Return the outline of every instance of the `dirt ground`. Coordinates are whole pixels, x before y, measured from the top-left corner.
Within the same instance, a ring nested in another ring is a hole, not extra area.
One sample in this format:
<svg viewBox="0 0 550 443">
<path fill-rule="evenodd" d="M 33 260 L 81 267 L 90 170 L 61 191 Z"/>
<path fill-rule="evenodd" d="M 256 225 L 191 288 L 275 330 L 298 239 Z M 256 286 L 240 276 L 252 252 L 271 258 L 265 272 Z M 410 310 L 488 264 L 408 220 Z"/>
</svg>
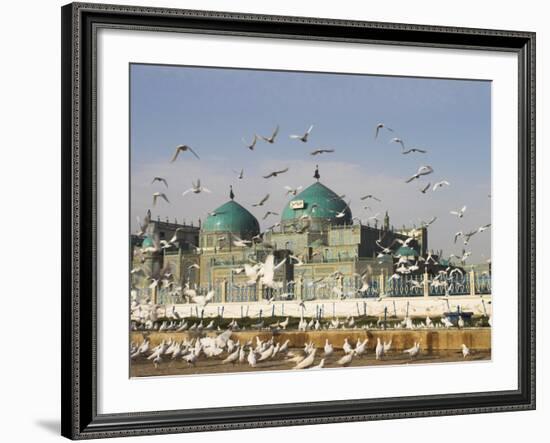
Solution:
<svg viewBox="0 0 550 443">
<path fill-rule="evenodd" d="M 195 366 L 191 366 L 180 358 L 172 360 L 170 356 L 165 356 L 157 369 L 150 360 L 140 357 L 132 361 L 130 366 L 131 372 L 130 377 L 139 377 L 156 376 L 225 373 L 269 371 L 292 370 L 296 363 L 287 361 L 284 357 L 278 355 L 275 359 L 257 363 L 257 367 L 251 368 L 248 363 L 226 364 L 221 364 L 226 355 L 225 351 L 220 357 L 207 358 L 201 355 Z M 350 366 L 355 367 L 363 367 L 383 365 L 422 364 L 491 360 L 491 350 L 474 350 L 468 357 L 463 358 L 462 351 L 434 351 L 430 353 L 422 352 L 417 357 L 412 359 L 406 354 L 400 351 L 389 352 L 382 360 L 376 360 L 372 351 L 360 357 L 354 357 Z M 336 350 L 333 354 L 325 359 L 325 368 L 340 368 L 337 362 L 344 354 L 342 350 Z M 313 365 L 317 365 L 323 357 L 323 350 L 318 348 L 315 360 Z M 291 349 L 295 354 L 300 353 L 302 349 Z"/>
</svg>

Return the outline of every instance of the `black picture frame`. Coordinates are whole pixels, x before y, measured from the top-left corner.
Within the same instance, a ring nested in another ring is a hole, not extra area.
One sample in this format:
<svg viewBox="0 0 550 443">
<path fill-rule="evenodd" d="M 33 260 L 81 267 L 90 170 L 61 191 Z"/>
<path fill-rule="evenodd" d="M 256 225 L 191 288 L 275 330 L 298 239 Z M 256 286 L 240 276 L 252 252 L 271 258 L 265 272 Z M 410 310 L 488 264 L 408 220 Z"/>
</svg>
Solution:
<svg viewBox="0 0 550 443">
<path fill-rule="evenodd" d="M 72 439 L 97 438 L 274 426 L 278 426 L 508 411 L 535 409 L 535 33 L 526 32 L 294 17 L 78 3 L 72 3 L 62 7 L 62 80 L 62 395 L 62 435 Z M 502 51 L 517 54 L 519 65 L 519 142 L 518 147 L 519 169 L 519 262 L 518 313 L 519 374 L 517 390 L 376 399 L 361 399 L 309 403 L 277 404 L 136 413 L 97 414 L 96 355 L 96 217 L 97 213 L 96 198 L 97 170 L 95 136 L 95 76 L 94 67 L 96 30 L 100 28 L 145 29 L 149 31 L 196 32 L 280 38 Z"/>
</svg>

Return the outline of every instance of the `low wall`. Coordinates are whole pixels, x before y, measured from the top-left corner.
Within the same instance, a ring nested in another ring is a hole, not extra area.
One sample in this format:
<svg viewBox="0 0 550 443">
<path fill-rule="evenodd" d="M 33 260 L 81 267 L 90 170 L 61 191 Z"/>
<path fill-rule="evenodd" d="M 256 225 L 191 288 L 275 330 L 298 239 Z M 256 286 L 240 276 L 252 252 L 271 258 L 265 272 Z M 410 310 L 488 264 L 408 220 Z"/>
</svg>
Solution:
<svg viewBox="0 0 550 443">
<path fill-rule="evenodd" d="M 281 331 L 275 334 L 275 340 L 282 343 L 288 339 L 290 347 L 303 347 L 305 343 L 313 342 L 315 346 L 319 348 L 324 346 L 327 339 L 337 349 L 341 348 L 346 337 L 353 346 L 359 340 L 369 339 L 368 349 L 374 349 L 378 337 L 385 342 L 391 340 L 393 349 L 402 350 L 413 346 L 415 342 L 421 341 L 421 348 L 426 351 L 453 350 L 460 350 L 463 343 L 473 350 L 491 350 L 491 328 L 465 328 L 463 329 L 426 329 L 404 330 L 363 330 L 359 329 L 343 330 L 311 331 L 302 332 L 296 331 Z M 187 332 L 152 332 L 148 334 L 152 346 L 156 346 L 163 340 L 171 339 L 178 341 L 197 337 L 197 333 Z M 262 340 L 270 339 L 274 334 L 268 331 L 234 331 L 230 339 L 243 343 L 253 339 L 257 336 Z M 143 333 L 134 331 L 131 335 L 131 340 L 140 343 L 143 339 Z M 208 331 L 205 335 L 215 337 L 218 333 Z"/>
<path fill-rule="evenodd" d="M 301 307 L 299 301 L 274 302 L 269 304 L 265 301 L 257 302 L 235 302 L 222 304 L 218 303 L 208 304 L 204 309 L 203 317 L 212 317 L 220 315 L 223 309 L 223 318 L 258 317 L 261 309 L 263 317 L 270 317 L 273 312 L 275 316 L 314 317 L 320 309 L 324 318 L 355 316 L 359 315 L 382 316 L 386 307 L 389 316 L 395 315 L 399 317 L 409 316 L 424 317 L 428 315 L 439 316 L 444 312 L 455 311 L 459 308 L 463 311 L 472 312 L 476 315 L 491 315 L 491 294 L 482 296 L 416 297 L 385 297 L 377 299 L 325 300 L 304 301 L 305 310 Z M 177 304 L 174 309 L 183 317 L 194 316 L 200 316 L 201 308 L 195 304 Z"/>
</svg>

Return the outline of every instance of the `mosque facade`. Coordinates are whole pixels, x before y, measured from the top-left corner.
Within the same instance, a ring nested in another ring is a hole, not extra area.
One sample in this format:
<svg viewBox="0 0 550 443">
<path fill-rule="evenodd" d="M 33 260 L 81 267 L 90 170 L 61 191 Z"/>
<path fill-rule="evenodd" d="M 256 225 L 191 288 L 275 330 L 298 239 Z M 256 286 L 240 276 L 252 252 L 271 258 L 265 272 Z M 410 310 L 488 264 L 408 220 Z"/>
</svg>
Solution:
<svg viewBox="0 0 550 443">
<path fill-rule="evenodd" d="M 390 256 L 378 257 L 381 250 L 376 241 L 385 246 L 393 245 L 394 255 L 407 257 L 413 264 L 420 257 L 425 257 L 428 250 L 428 233 L 426 227 L 393 229 L 387 211 L 381 225 L 363 225 L 354 221 L 350 208 L 345 201 L 332 190 L 317 179 L 314 183 L 290 199 L 282 210 L 280 223 L 261 234 L 259 221 L 245 207 L 237 202 L 232 190 L 228 201 L 212 211 L 204 221 L 195 226 L 183 223 L 152 220 L 141 245 L 140 240 L 134 237 L 131 243 L 133 251 L 151 245 L 153 237 L 167 241 L 177 236 L 177 242 L 161 250 L 134 255 L 134 265 L 139 265 L 137 256 L 150 275 L 157 273 L 162 269 L 170 269 L 176 284 L 202 288 L 215 288 L 242 287 L 247 285 L 248 278 L 243 270 L 244 264 L 252 264 L 264 261 L 269 254 L 274 254 L 276 264 L 283 262 L 276 270 L 275 280 L 282 282 L 284 288 L 289 281 L 305 288 L 328 276 L 338 274 L 342 280 L 351 284 L 360 280 L 360 275 L 368 269 L 375 275 L 390 276 L 396 268 L 396 260 Z M 395 239 L 405 240 L 410 237 L 415 237 L 407 246 L 396 247 Z M 148 283 L 134 279 L 133 286 L 144 285 Z M 245 244 L 237 245 L 241 239 Z"/>
</svg>

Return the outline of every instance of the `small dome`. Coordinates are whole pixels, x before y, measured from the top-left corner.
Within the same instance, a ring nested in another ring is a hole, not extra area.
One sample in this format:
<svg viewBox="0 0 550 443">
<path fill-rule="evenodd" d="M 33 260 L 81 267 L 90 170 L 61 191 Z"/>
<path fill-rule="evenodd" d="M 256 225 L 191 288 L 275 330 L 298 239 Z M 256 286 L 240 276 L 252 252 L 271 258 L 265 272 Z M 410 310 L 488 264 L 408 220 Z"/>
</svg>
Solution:
<svg viewBox="0 0 550 443">
<path fill-rule="evenodd" d="M 258 221 L 249 211 L 232 199 L 215 210 L 208 216 L 202 225 L 201 230 L 204 232 L 229 232 L 244 237 L 251 237 L 259 234 L 260 230 Z"/>
<path fill-rule="evenodd" d="M 143 239 L 141 247 L 143 248 L 152 247 L 154 246 L 153 240 L 148 236 L 144 236 L 146 237 Z"/>
<path fill-rule="evenodd" d="M 304 215 L 308 215 L 312 218 L 318 218 L 331 219 L 332 223 L 339 225 L 352 223 L 352 213 L 346 202 L 339 197 L 336 193 L 321 183 L 316 182 L 294 197 L 285 207 L 282 214 L 282 222 L 292 222 Z M 336 215 L 342 211 L 346 212 L 343 217 L 336 218 Z"/>
<path fill-rule="evenodd" d="M 415 257 L 419 256 L 418 252 L 413 248 L 412 248 L 405 246 L 401 246 L 397 251 L 397 255 L 403 257 Z"/>
<path fill-rule="evenodd" d="M 387 263 L 391 264 L 393 263 L 393 259 L 391 255 L 383 254 L 382 256 L 377 258 L 378 262 L 378 263 L 382 264 L 383 263 Z"/>
</svg>

